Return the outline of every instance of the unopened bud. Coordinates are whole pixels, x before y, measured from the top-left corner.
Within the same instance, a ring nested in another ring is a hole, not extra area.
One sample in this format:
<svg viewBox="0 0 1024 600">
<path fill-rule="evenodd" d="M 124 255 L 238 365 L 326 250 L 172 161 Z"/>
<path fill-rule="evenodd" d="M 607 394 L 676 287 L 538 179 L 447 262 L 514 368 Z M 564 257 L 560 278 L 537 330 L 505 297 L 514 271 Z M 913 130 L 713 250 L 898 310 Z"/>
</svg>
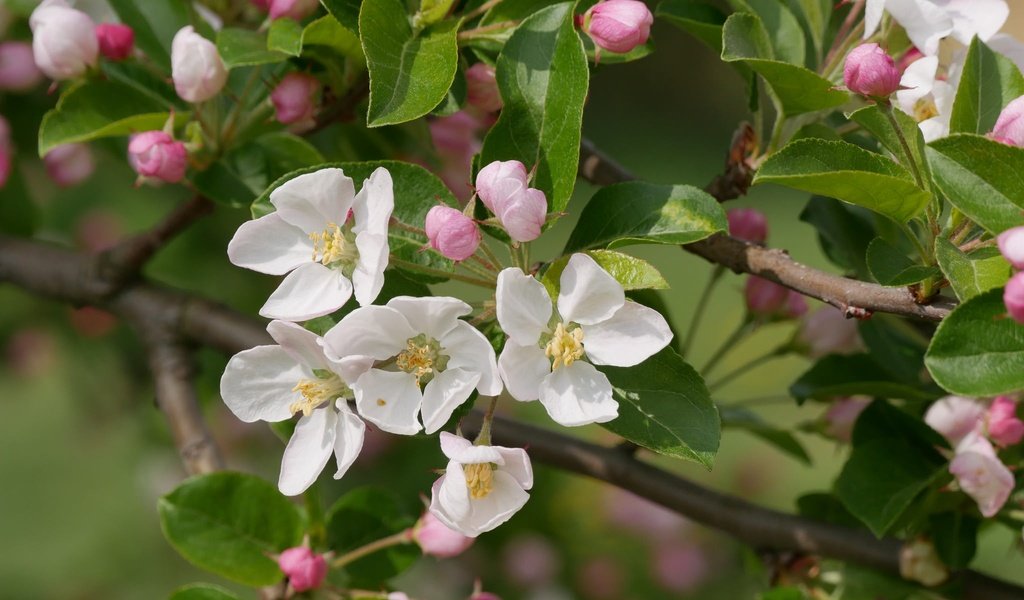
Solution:
<svg viewBox="0 0 1024 600">
<path fill-rule="evenodd" d="M 1001 112 L 992 131 L 988 134 L 992 138 L 1005 144 L 1024 148 L 1024 95 L 1009 102 Z"/>
<path fill-rule="evenodd" d="M 635 0 L 606 0 L 591 7 L 584 15 L 583 28 L 598 47 L 617 53 L 627 53 L 646 42 L 650 34 L 650 29 L 653 22 L 653 16 L 645 3 Z"/>
<path fill-rule="evenodd" d="M 485 63 L 479 62 L 471 66 L 465 73 L 467 85 L 467 102 L 478 109 L 487 112 L 494 112 L 500 110 L 503 105 L 496 79 L 495 68 Z"/>
<path fill-rule="evenodd" d="M 271 19 L 290 18 L 299 21 L 304 19 L 316 11 L 319 5 L 318 0 L 270 0 L 266 3 Z"/>
<path fill-rule="evenodd" d="M 130 26 L 113 23 L 104 23 L 97 26 L 95 30 L 101 53 L 109 60 L 118 61 L 123 60 L 129 57 L 134 47 L 134 31 Z"/>
<path fill-rule="evenodd" d="M 824 415 L 825 427 L 824 433 L 839 442 L 848 443 L 852 440 L 852 432 L 857 419 L 870 402 L 869 398 L 854 396 L 856 397 L 839 398 L 834 401 Z"/>
<path fill-rule="evenodd" d="M 64 0 L 44 0 L 33 12 L 30 18 L 30 24 L 33 34 L 33 51 L 35 63 L 46 75 L 55 80 L 64 80 L 81 76 L 97 64 L 99 48 L 94 29 L 94 23 L 86 13 L 71 8 Z"/>
<path fill-rule="evenodd" d="M 26 42 L 14 41 L 0 43 L 0 90 L 20 92 L 27 91 L 38 85 L 43 78 L 43 74 L 34 62 L 32 46 Z"/>
<path fill-rule="evenodd" d="M 1005 259 L 1016 269 L 1024 269 L 1024 226 L 1017 226 L 1000 233 L 997 237 L 997 242 L 999 250 Z"/>
<path fill-rule="evenodd" d="M 830 354 L 851 354 L 863 349 L 863 343 L 858 333 L 856 321 L 845 317 L 842 312 L 832 306 L 827 305 L 805 316 L 802 321 L 796 337 L 797 342 L 807 353 L 812 358 L 818 358 Z"/>
<path fill-rule="evenodd" d="M 177 32 L 172 41 L 172 76 L 177 93 L 184 100 L 195 103 L 209 100 L 218 94 L 224 86 L 227 80 L 228 73 L 213 43 L 195 32 L 193 26 L 186 26 Z"/>
<path fill-rule="evenodd" d="M 140 133 L 133 136 L 128 147 L 128 158 L 132 167 L 139 175 L 169 183 L 177 183 L 184 178 L 187 166 L 187 151 L 183 143 L 175 140 L 166 132 L 157 130 Z"/>
<path fill-rule="evenodd" d="M 475 538 L 471 538 L 451 529 L 435 517 L 431 512 L 427 511 L 423 515 L 413 529 L 413 538 L 424 554 L 444 558 L 449 558 L 457 556 L 463 553 L 475 542 Z"/>
<path fill-rule="evenodd" d="M 1019 443 L 1024 436 L 1024 423 L 1016 415 L 1016 402 L 1008 396 L 999 396 L 993 400 L 988 412 L 988 433 L 990 438 L 1001 446 L 1008 446 Z"/>
<path fill-rule="evenodd" d="M 326 577 L 328 569 L 326 561 L 322 555 L 314 553 L 310 548 L 303 546 L 298 546 L 286 550 L 278 556 L 278 565 L 288 578 L 290 586 L 297 592 L 302 592 L 318 588 Z"/>
<path fill-rule="evenodd" d="M 547 217 L 547 200 L 545 195 L 542 191 L 532 188 L 528 188 L 496 205 L 499 219 L 513 241 L 520 242 L 529 242 L 539 237 Z"/>
<path fill-rule="evenodd" d="M 465 260 L 475 253 L 481 241 L 481 234 L 477 225 L 473 220 L 458 210 L 444 205 L 437 205 L 430 209 L 426 217 L 425 224 L 426 233 L 431 246 L 447 258 L 458 261 Z"/>
<path fill-rule="evenodd" d="M 750 275 L 747 280 L 745 287 L 745 298 L 748 311 L 753 315 L 760 318 L 769 318 L 781 312 L 787 301 L 789 294 L 788 289 L 772 281 L 756 276 Z"/>
<path fill-rule="evenodd" d="M 878 44 L 868 43 L 859 46 L 851 51 L 847 57 L 844 68 L 844 81 L 848 89 L 855 93 L 873 98 L 887 98 L 899 88 L 901 75 L 892 58 Z"/>
<path fill-rule="evenodd" d="M 1003 300 L 1009 314 L 1013 319 L 1019 323 L 1024 323 L 1024 271 L 1015 274 L 1007 283 L 1004 290 Z"/>
<path fill-rule="evenodd" d="M 290 73 L 282 79 L 272 92 L 270 97 L 275 109 L 275 116 L 278 121 L 284 124 L 293 125 L 301 129 L 308 129 L 316 123 L 314 118 L 317 106 L 317 100 L 321 87 L 319 80 L 310 75 L 302 73 Z"/>
<path fill-rule="evenodd" d="M 494 214 L 498 216 L 497 204 L 504 204 L 507 199 L 527 188 L 527 171 L 523 163 L 515 160 L 508 161 L 495 161 L 483 167 L 478 173 L 476 179 L 476 188 L 478 196 L 487 208 Z"/>
<path fill-rule="evenodd" d="M 727 211 L 727 216 L 730 236 L 757 244 L 765 243 L 768 235 L 767 219 L 763 213 L 753 208 L 738 208 Z"/>
<path fill-rule="evenodd" d="M 91 150 L 85 143 L 72 143 L 58 146 L 48 152 L 44 158 L 44 162 L 47 172 L 53 181 L 63 187 L 71 187 L 89 178 L 95 169 L 94 159 Z"/>
</svg>

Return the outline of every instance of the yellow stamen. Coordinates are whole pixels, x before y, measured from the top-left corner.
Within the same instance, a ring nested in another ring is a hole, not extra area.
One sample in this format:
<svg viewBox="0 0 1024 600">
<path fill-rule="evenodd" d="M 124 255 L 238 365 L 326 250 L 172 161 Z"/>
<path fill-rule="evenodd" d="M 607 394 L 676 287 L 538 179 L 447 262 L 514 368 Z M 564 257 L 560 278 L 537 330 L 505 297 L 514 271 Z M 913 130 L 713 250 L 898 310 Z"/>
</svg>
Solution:
<svg viewBox="0 0 1024 600">
<path fill-rule="evenodd" d="M 324 403 L 349 393 L 349 389 L 337 375 L 331 375 L 325 378 L 312 380 L 306 379 L 300 380 L 291 391 L 301 393 L 303 399 L 290 404 L 289 409 L 293 415 L 301 411 L 304 416 L 309 416 L 313 410 Z"/>
<path fill-rule="evenodd" d="M 412 338 L 408 339 L 406 349 L 396 356 L 395 363 L 400 370 L 414 375 L 418 383 L 428 383 L 436 373 L 445 369 L 449 357 L 443 354 L 439 343 L 423 334 Z"/>
<path fill-rule="evenodd" d="M 489 463 L 479 463 L 475 464 L 464 465 L 464 471 L 468 488 L 472 499 L 479 499 L 486 498 L 491 492 L 493 488 L 493 466 Z"/>
<path fill-rule="evenodd" d="M 563 323 L 558 323 L 552 338 L 547 344 L 545 350 L 545 355 L 553 360 L 552 371 L 562 366 L 568 366 L 583 357 L 584 351 L 583 345 L 584 331 L 578 327 L 568 331 Z"/>
<path fill-rule="evenodd" d="M 929 96 L 925 96 L 917 100 L 913 107 L 913 117 L 919 123 L 939 115 L 939 111 L 935 102 L 934 99 Z"/>
<path fill-rule="evenodd" d="M 341 228 L 336 223 L 329 223 L 326 229 L 319 233 L 310 233 L 309 237 L 314 246 L 312 260 L 320 262 L 326 266 L 347 258 L 352 249 Z"/>
</svg>

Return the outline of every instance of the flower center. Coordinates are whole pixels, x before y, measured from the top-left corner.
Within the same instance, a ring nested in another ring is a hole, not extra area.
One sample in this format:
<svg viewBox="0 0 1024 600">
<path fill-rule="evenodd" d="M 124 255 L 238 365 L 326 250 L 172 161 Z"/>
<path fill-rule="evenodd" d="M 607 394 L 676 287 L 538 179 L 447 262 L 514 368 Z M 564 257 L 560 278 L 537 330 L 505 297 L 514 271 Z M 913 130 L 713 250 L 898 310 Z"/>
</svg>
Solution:
<svg viewBox="0 0 1024 600">
<path fill-rule="evenodd" d="M 583 345 L 584 331 L 578 326 L 572 325 L 568 328 L 559 321 L 551 338 L 547 343 L 545 349 L 546 356 L 552 359 L 552 371 L 562 366 L 568 366 L 583 357 L 584 351 Z"/>
<path fill-rule="evenodd" d="M 438 341 L 424 334 L 420 334 L 415 337 L 408 339 L 406 349 L 397 355 L 395 363 L 400 370 L 415 375 L 418 384 L 424 385 L 430 382 L 435 375 L 445 369 L 450 356 L 445 355 Z"/>
<path fill-rule="evenodd" d="M 301 411 L 304 416 L 309 416 L 313 410 L 324 403 L 340 397 L 349 395 L 352 393 L 338 375 L 318 370 L 315 374 L 317 379 L 301 379 L 291 391 L 301 393 L 302 399 L 292 403 L 288 408 L 293 415 Z"/>
<path fill-rule="evenodd" d="M 939 115 L 939 111 L 935 102 L 931 96 L 926 96 L 916 101 L 913 108 L 913 117 L 919 123 Z"/>
<path fill-rule="evenodd" d="M 313 243 L 313 251 L 312 260 L 321 263 L 326 266 L 333 266 L 339 263 L 342 268 L 354 267 L 359 255 L 355 240 L 355 236 L 350 229 L 342 227 L 334 223 L 330 223 L 322 232 L 309 234 L 309 238 Z"/>
<path fill-rule="evenodd" d="M 464 465 L 464 471 L 468 488 L 472 499 L 482 499 L 487 497 L 493 489 L 493 468 L 491 463 L 480 463 L 476 464 Z"/>
</svg>

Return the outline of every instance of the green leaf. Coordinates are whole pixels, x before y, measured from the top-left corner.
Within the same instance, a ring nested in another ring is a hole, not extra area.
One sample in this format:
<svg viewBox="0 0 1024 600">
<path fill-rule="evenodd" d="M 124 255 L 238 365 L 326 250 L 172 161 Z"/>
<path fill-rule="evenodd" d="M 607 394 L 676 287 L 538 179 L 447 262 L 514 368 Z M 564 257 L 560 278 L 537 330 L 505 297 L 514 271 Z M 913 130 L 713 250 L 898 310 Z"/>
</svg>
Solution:
<svg viewBox="0 0 1024 600">
<path fill-rule="evenodd" d="M 551 213 L 565 210 L 574 187 L 577 174 L 583 107 L 588 87 L 589 71 L 584 50 L 574 26 L 572 3 L 560 3 L 537 12 L 523 21 L 509 39 L 497 61 L 496 72 L 504 107 L 497 121 L 484 141 L 480 163 L 484 165 L 497 160 L 520 160 L 528 169 L 536 167 L 534 186 L 547 193 Z"/>
<path fill-rule="evenodd" d="M 907 374 L 906 378 L 901 379 L 896 377 L 867 354 L 831 355 L 821 359 L 790 386 L 790 394 L 800 402 L 810 399 L 825 400 L 841 396 L 862 395 L 913 400 L 933 400 L 943 395 L 941 390 L 912 379 L 916 374 Z"/>
<path fill-rule="evenodd" d="M 982 253 L 981 255 L 968 255 L 963 253 L 950 240 L 940 237 L 935 240 L 935 253 L 940 267 L 960 300 L 965 301 L 985 291 L 1004 286 L 1012 273 L 1007 261 L 997 252 Z"/>
<path fill-rule="evenodd" d="M 430 25 L 442 20 L 446 17 L 454 4 L 454 0 L 420 0 L 420 6 L 419 11 L 413 16 L 413 25 L 417 28 Z"/>
<path fill-rule="evenodd" d="M 938 555 L 944 564 L 951 569 L 957 570 L 965 568 L 969 565 L 977 550 L 977 536 L 980 523 L 979 519 L 972 517 L 961 512 L 945 512 L 931 516 L 929 520 L 933 542 Z"/>
<path fill-rule="evenodd" d="M 37 210 L 33 202 L 24 178 L 17 163 L 11 165 L 11 169 L 7 180 L 0 194 L 0 232 L 23 237 L 30 237 L 35 230 L 37 219 Z"/>
<path fill-rule="evenodd" d="M 940 274 L 939 269 L 918 264 L 909 259 L 899 248 L 879 237 L 874 239 L 868 246 L 866 258 L 867 265 L 872 276 L 879 284 L 889 287 L 901 287 L 917 283 Z"/>
<path fill-rule="evenodd" d="M 288 55 L 284 53 L 268 49 L 268 39 L 266 33 L 250 30 L 234 28 L 225 28 L 218 33 L 216 43 L 218 52 L 225 66 L 229 69 L 246 66 L 251 66 L 281 62 L 287 59 Z"/>
<path fill-rule="evenodd" d="M 815 55 L 820 59 L 824 46 L 825 37 L 828 32 L 829 23 L 832 13 L 832 2 L 828 0 L 787 0 L 790 8 L 801 20 L 804 25 L 804 32 L 810 38 Z"/>
<path fill-rule="evenodd" d="M 109 79 L 129 86 L 158 102 L 168 109 L 173 109 L 177 112 L 183 112 L 189 110 L 189 105 L 178 96 L 170 80 L 163 75 L 155 72 L 151 69 L 138 63 L 126 61 L 119 62 L 105 61 L 100 66 L 104 75 Z"/>
<path fill-rule="evenodd" d="M 666 20 L 691 35 L 721 55 L 722 45 L 722 29 L 726 19 L 726 15 L 713 5 L 697 0 L 664 0 L 658 4 L 656 12 L 657 17 Z"/>
<path fill-rule="evenodd" d="M 1007 317 L 1002 298 L 1002 289 L 993 289 L 975 296 L 957 307 L 939 326 L 932 340 L 925 359 L 925 364 L 936 382 L 951 393 L 972 397 L 988 397 L 1024 389 L 1024 326 Z"/>
<path fill-rule="evenodd" d="M 130 0 L 109 0 L 109 5 L 117 14 L 121 22 L 132 27 L 137 47 L 144 52 L 146 56 L 165 71 L 169 71 L 171 66 L 170 48 L 174 35 L 183 27 L 189 24 L 189 20 L 187 3 L 178 1 Z"/>
<path fill-rule="evenodd" d="M 1008 58 L 995 52 L 976 37 L 972 41 L 967 55 L 953 105 L 950 121 L 950 131 L 954 133 L 962 132 L 980 134 L 985 134 L 992 130 L 1000 112 L 1010 101 L 1024 94 L 1024 78 L 1015 64 Z"/>
<path fill-rule="evenodd" d="M 358 35 L 359 29 L 359 16 L 361 0 L 321 0 L 321 3 L 336 20 L 347 29 L 353 33 Z"/>
<path fill-rule="evenodd" d="M 779 0 L 729 0 L 737 11 L 745 11 L 758 15 L 770 39 L 770 44 L 775 58 L 783 62 L 801 66 L 805 64 L 806 44 L 802 29 L 799 22 L 790 10 Z"/>
<path fill-rule="evenodd" d="M 657 269 L 647 261 L 632 256 L 609 250 L 592 250 L 587 253 L 627 291 L 645 289 L 667 289 L 669 286 Z M 571 256 L 565 255 L 549 265 L 541 279 L 552 298 L 557 297 L 560 286 L 559 281 L 561 275 Z"/>
<path fill-rule="evenodd" d="M 613 394 L 619 405 L 619 417 L 601 426 L 639 445 L 664 455 L 695 461 L 710 469 L 719 446 L 721 427 L 718 413 L 701 376 L 671 348 L 666 348 L 637 366 L 628 368 L 600 367 L 613 386 Z"/>
<path fill-rule="evenodd" d="M 276 563 L 268 554 L 277 553 L 300 543 L 302 534 L 301 519 L 297 509 L 269 483 L 257 477 L 239 473 L 221 472 L 191 478 L 160 499 L 158 505 L 161 527 L 166 538 L 182 556 L 197 566 L 237 582 L 253 586 L 271 585 L 281 580 L 283 576 Z"/>
<path fill-rule="evenodd" d="M 359 15 L 359 28 L 362 45 L 367 61 L 370 79 L 368 126 L 375 127 L 405 122 L 426 115 L 444 100 L 455 76 L 458 64 L 458 48 L 457 41 L 458 21 L 444 21 L 417 32 L 412 28 L 404 3 L 399 0 L 364 0 Z"/>
<path fill-rule="evenodd" d="M 401 531 L 413 525 L 416 520 L 400 506 L 393 495 L 375 488 L 364 487 L 350 491 L 339 499 L 328 511 L 326 521 L 328 546 L 337 554 L 342 554 Z M 409 567 L 421 555 L 417 545 L 410 543 L 389 548 L 369 555 L 347 565 L 344 570 L 351 576 L 350 585 L 354 587 L 379 588 L 381 584 Z"/>
<path fill-rule="evenodd" d="M 361 43 L 357 35 L 347 28 L 343 26 L 334 18 L 328 15 L 312 22 L 303 30 L 302 43 L 304 50 L 311 46 L 325 46 L 360 64 L 366 64 Z"/>
<path fill-rule="evenodd" d="M 267 49 L 273 52 L 278 52 L 293 56 L 299 56 L 302 50 L 304 29 L 301 24 L 291 18 L 280 18 L 272 21 L 267 37 Z"/>
<path fill-rule="evenodd" d="M 832 494 L 820 492 L 814 492 L 800 496 L 797 500 L 797 512 L 801 515 L 819 521 L 851 528 L 862 528 L 861 522 L 844 507 L 837 497 Z"/>
<path fill-rule="evenodd" d="M 196 583 L 183 586 L 174 591 L 168 600 L 238 600 L 238 596 L 231 591 L 217 585 L 201 583 Z"/>
<path fill-rule="evenodd" d="M 43 156 L 56 146 L 67 143 L 88 141 L 104 137 L 122 136 L 137 132 L 162 128 L 169 117 L 168 107 L 150 95 L 142 93 L 133 87 L 113 81 L 85 81 L 69 88 L 63 93 L 55 108 L 44 115 L 39 132 L 39 155 Z M 188 119 L 188 113 L 178 113 L 177 119 L 183 121 Z"/>
<path fill-rule="evenodd" d="M 586 205 L 566 245 L 564 253 L 590 248 L 601 247 L 611 248 L 642 243 L 671 244 L 686 244 L 703 239 L 728 227 L 725 212 L 714 198 L 700 189 L 685 185 L 659 185 L 642 182 L 626 182 L 601 188 Z"/>
<path fill-rule="evenodd" d="M 852 437 L 852 443 L 854 447 L 879 439 L 883 440 L 899 438 L 913 445 L 926 454 L 934 453 L 936 448 L 950 449 L 949 442 L 940 434 L 929 426 L 919 417 L 912 415 L 884 400 L 875 400 L 861 413 L 855 424 Z"/>
<path fill-rule="evenodd" d="M 830 81 L 805 68 L 776 59 L 769 36 L 761 19 L 750 13 L 735 13 L 726 20 L 723 30 L 722 60 L 729 62 L 742 62 L 760 75 L 778 96 L 786 116 L 834 108 L 846 102 L 850 98 L 847 93 L 836 89 Z"/>
<path fill-rule="evenodd" d="M 870 209 L 900 222 L 905 222 L 919 213 L 931 199 L 930 194 L 916 186 L 907 170 L 893 161 L 849 143 L 816 139 L 806 139 L 793 142 L 768 158 L 755 175 L 754 184 L 775 183 L 792 188 L 835 198 Z"/>
<path fill-rule="evenodd" d="M 820 245 L 828 258 L 835 264 L 864 278 L 869 275 L 865 258 L 868 245 L 877 235 L 869 213 L 858 207 L 854 207 L 831 198 L 813 196 L 800 215 L 800 220 L 812 225 L 817 232 Z"/>
<path fill-rule="evenodd" d="M 218 202 L 232 206 L 247 205 L 274 180 L 290 172 L 322 163 L 323 159 L 318 150 L 302 138 L 286 132 L 274 132 L 262 136 L 238 148 L 192 177 L 193 184 L 205 195 Z"/>
<path fill-rule="evenodd" d="M 758 596 L 758 600 L 804 600 L 805 596 L 803 592 L 800 588 L 792 586 L 784 586 L 780 587 L 775 587 L 762 593 Z"/>
<path fill-rule="evenodd" d="M 859 124 L 879 141 L 883 147 L 895 156 L 902 163 L 905 159 L 903 147 L 883 109 L 876 105 L 871 105 L 860 109 L 848 115 L 849 119 Z M 887 110 L 891 112 L 910 148 L 912 157 L 919 169 L 927 169 L 926 153 L 926 147 L 923 135 L 916 121 L 908 115 L 900 110 L 891 109 Z M 921 176 L 927 175 L 927 170 Z"/>
<path fill-rule="evenodd" d="M 718 409 L 721 416 L 722 427 L 726 429 L 731 428 L 744 430 L 761 439 L 808 466 L 812 463 L 811 458 L 805 449 L 792 433 L 772 426 L 764 421 L 757 413 L 740 406 L 719 405 Z"/>
<path fill-rule="evenodd" d="M 905 321 L 885 315 L 876 315 L 872 318 L 859 323 L 858 332 L 875 363 L 882 367 L 898 381 L 905 381 L 912 384 L 920 383 L 916 375 L 923 372 L 927 341 Z"/>
<path fill-rule="evenodd" d="M 996 234 L 1012 227 L 1024 224 L 1024 217 L 1021 210 L 1024 206 L 1024 149 L 1009 146 L 978 135 L 958 134 L 935 141 L 929 145 L 927 152 L 936 184 L 953 205 L 991 233 Z"/>
</svg>

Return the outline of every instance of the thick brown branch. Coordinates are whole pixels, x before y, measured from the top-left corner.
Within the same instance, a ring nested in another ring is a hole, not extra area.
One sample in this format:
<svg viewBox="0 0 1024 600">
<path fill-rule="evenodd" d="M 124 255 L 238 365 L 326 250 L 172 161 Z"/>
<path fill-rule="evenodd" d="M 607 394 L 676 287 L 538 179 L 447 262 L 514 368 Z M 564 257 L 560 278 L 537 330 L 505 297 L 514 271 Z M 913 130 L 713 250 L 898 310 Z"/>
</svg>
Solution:
<svg viewBox="0 0 1024 600">
<path fill-rule="evenodd" d="M 841 310 L 849 317 L 863 317 L 873 312 L 883 312 L 935 321 L 943 319 L 956 306 L 954 301 L 942 297 L 925 306 L 916 302 L 912 293 L 905 288 L 889 288 L 835 275 L 809 267 L 793 260 L 785 251 L 758 246 L 723 234 L 716 234 L 707 239 L 683 246 L 687 251 L 737 272 L 755 274 L 830 304 Z M 580 175 L 596 184 L 604 185 L 635 179 L 629 171 L 602 153 L 590 141 L 584 140 L 581 146 Z M 734 142 L 725 173 L 710 184 L 707 190 L 720 201 L 732 200 L 745 192 L 751 174 L 737 151 L 744 138 L 739 134 Z M 747 176 L 746 186 L 742 181 Z"/>
</svg>

